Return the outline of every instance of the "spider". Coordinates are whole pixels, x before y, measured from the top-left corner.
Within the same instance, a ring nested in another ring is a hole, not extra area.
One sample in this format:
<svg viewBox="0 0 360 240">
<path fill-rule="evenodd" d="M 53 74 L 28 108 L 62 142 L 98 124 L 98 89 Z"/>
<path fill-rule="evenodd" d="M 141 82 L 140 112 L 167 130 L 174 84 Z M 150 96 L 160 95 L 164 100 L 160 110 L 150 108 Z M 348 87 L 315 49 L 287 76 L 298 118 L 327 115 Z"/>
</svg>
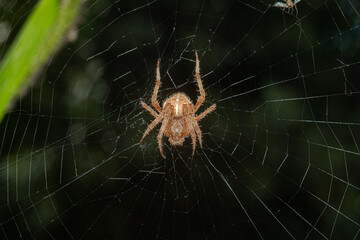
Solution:
<svg viewBox="0 0 360 240">
<path fill-rule="evenodd" d="M 157 138 L 160 152 L 163 158 L 165 158 L 162 147 L 162 139 L 164 135 L 169 137 L 169 142 L 173 145 L 182 145 L 186 137 L 190 135 L 192 140 L 192 155 L 194 155 L 196 144 L 196 136 L 202 149 L 202 133 L 198 124 L 198 122 L 211 112 L 215 110 L 216 104 L 212 105 L 199 115 L 194 115 L 205 100 L 205 91 L 203 88 L 202 81 L 200 75 L 200 66 L 197 51 L 195 51 L 196 62 L 195 71 L 195 76 L 200 92 L 200 94 L 195 105 L 191 102 L 190 98 L 184 93 L 180 92 L 174 94 L 165 100 L 162 109 L 157 100 L 157 96 L 160 84 L 160 58 L 157 63 L 156 76 L 156 83 L 151 101 L 155 111 L 143 101 L 141 101 L 142 107 L 148 111 L 155 119 L 149 124 L 140 141 L 140 144 L 145 137 L 158 123 L 162 122 Z"/>
<path fill-rule="evenodd" d="M 273 6 L 275 7 L 282 8 L 283 11 L 288 10 L 288 13 L 293 13 L 293 9 L 295 9 L 296 13 L 296 17 L 298 14 L 298 10 L 296 4 L 301 1 L 299 0 L 281 0 L 284 2 L 276 2 Z"/>
</svg>

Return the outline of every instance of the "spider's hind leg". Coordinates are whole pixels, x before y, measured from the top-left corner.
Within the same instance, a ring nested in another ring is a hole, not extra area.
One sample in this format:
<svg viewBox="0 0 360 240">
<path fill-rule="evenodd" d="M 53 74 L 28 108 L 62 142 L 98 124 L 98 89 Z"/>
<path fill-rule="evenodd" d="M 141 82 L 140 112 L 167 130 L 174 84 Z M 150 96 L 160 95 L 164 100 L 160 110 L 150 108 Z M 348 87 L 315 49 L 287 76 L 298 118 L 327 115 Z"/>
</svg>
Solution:
<svg viewBox="0 0 360 240">
<path fill-rule="evenodd" d="M 198 124 L 196 121 L 193 121 L 194 129 L 198 138 L 199 142 L 200 148 L 202 148 L 202 133 Z"/>
<path fill-rule="evenodd" d="M 192 155 L 193 157 L 195 152 L 196 146 L 196 136 L 194 128 L 193 121 L 191 117 L 192 116 L 187 115 L 186 118 L 186 125 L 188 129 L 188 131 L 190 134 L 192 142 Z"/>
<path fill-rule="evenodd" d="M 193 128 L 190 132 L 191 137 L 192 141 L 192 155 L 193 157 L 195 152 L 196 146 L 196 136 L 194 131 Z"/>
<path fill-rule="evenodd" d="M 154 120 L 153 121 L 147 128 L 143 135 L 143 136 L 140 141 L 140 143 L 141 143 L 147 134 L 161 121 L 163 117 L 162 115 L 158 115 L 158 117 Z"/>
<path fill-rule="evenodd" d="M 157 139 L 158 139 L 158 143 L 160 152 L 163 158 L 165 158 L 165 155 L 163 154 L 162 143 L 162 138 L 165 130 L 168 123 L 168 118 L 165 118 L 163 121 L 162 125 L 159 132 Z"/>
<path fill-rule="evenodd" d="M 156 111 L 155 111 L 149 106 L 144 102 L 142 100 L 141 103 L 142 107 L 152 114 L 156 119 L 159 115 L 160 114 L 156 113 Z"/>
</svg>

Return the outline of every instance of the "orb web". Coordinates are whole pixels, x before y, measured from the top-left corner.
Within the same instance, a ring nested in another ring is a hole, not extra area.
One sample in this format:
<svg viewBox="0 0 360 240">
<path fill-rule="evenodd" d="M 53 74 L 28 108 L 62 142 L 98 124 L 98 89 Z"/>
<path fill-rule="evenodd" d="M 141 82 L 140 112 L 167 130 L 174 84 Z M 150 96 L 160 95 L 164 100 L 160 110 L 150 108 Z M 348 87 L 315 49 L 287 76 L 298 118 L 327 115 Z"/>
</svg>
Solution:
<svg viewBox="0 0 360 240">
<path fill-rule="evenodd" d="M 84 239 L 95 238 L 118 239 L 216 239 L 232 238 L 267 239 L 275 236 L 279 239 L 357 239 L 360 227 L 360 182 L 358 176 L 359 161 L 360 113 L 356 104 L 360 100 L 358 80 L 360 59 L 360 5 L 353 0 L 319 1 L 302 0 L 297 4 L 299 13 L 296 17 L 272 6 L 273 1 L 159 1 L 107 1 L 93 0 L 85 3 L 76 28 L 77 40 L 65 45 L 46 65 L 43 72 L 19 95 L 1 124 L 0 167 L 0 239 L 11 239 L 15 237 L 39 239 L 48 238 Z M 218 108 L 200 122 L 203 135 L 203 149 L 198 147 L 193 158 L 190 138 L 180 147 L 171 146 L 167 138 L 163 139 L 165 159 L 160 156 L 157 140 L 158 126 L 139 144 L 142 135 L 153 117 L 140 106 L 140 100 L 150 105 L 155 82 L 156 61 L 161 58 L 161 84 L 158 96 L 160 104 L 173 93 L 183 91 L 195 102 L 199 94 L 194 76 L 195 50 L 199 53 L 201 72 L 206 98 L 199 112 L 216 103 Z M 1 46 L 2 57 L 30 11 L 20 1 L 6 1 L 0 4 L 1 12 L 0 22 L 8 31 Z M 30 0 L 25 5 L 34 5 Z"/>
</svg>

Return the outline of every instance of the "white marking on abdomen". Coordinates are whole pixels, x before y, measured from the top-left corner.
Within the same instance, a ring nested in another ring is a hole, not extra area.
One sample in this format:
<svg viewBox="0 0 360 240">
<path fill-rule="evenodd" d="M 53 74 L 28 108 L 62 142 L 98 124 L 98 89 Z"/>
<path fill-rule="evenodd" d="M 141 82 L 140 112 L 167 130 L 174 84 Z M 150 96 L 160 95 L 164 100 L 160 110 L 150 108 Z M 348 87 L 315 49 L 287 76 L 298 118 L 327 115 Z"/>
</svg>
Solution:
<svg viewBox="0 0 360 240">
<path fill-rule="evenodd" d="M 176 115 L 178 115 L 179 105 L 178 101 L 179 103 L 179 96 L 177 96 L 176 101 L 177 102 L 175 107 L 176 113 Z"/>
<path fill-rule="evenodd" d="M 178 111 L 179 107 L 178 105 L 180 104 L 176 103 L 175 109 L 176 111 L 176 115 L 178 115 Z"/>
</svg>

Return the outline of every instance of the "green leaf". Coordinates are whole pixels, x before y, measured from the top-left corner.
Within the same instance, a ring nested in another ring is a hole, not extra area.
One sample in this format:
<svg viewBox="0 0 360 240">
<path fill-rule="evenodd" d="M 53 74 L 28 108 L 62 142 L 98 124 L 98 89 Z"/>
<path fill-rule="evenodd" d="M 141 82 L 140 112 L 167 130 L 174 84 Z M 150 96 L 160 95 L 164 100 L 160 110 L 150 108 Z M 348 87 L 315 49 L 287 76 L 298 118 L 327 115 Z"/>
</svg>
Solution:
<svg viewBox="0 0 360 240">
<path fill-rule="evenodd" d="M 17 96 L 20 89 L 28 84 L 29 79 L 43 66 L 62 43 L 64 38 L 76 20 L 83 0 L 40 0 L 38 4 L 27 20 L 0 64 L 0 123 L 7 111 L 9 105 Z"/>
</svg>

